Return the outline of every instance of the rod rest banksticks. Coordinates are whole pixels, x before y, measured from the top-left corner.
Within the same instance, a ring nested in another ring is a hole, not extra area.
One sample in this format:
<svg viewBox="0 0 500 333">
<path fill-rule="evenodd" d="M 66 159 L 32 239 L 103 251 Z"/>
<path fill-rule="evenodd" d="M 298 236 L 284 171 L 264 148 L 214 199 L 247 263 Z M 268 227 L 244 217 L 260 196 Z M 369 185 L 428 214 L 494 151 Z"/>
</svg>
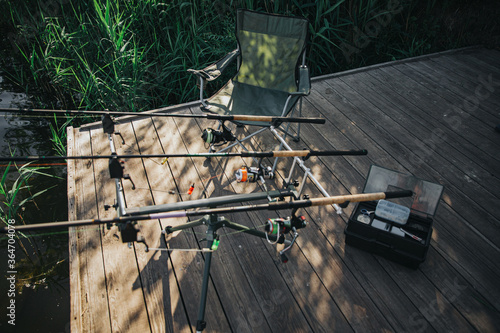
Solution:
<svg viewBox="0 0 500 333">
<path fill-rule="evenodd" d="M 189 118 L 193 118 L 208 119 L 226 121 L 246 121 L 269 122 L 277 125 L 284 122 L 295 123 L 300 123 L 323 124 L 327 121 L 323 118 L 305 117 L 286 117 L 264 116 L 232 115 L 204 114 L 187 114 L 159 113 L 164 109 L 159 109 L 142 112 L 130 112 L 108 111 L 56 110 L 24 108 L 0 108 L 0 112 L 11 113 L 51 113 L 76 116 L 77 115 L 99 115 L 128 116 L 151 117 L 166 117 Z"/>
</svg>

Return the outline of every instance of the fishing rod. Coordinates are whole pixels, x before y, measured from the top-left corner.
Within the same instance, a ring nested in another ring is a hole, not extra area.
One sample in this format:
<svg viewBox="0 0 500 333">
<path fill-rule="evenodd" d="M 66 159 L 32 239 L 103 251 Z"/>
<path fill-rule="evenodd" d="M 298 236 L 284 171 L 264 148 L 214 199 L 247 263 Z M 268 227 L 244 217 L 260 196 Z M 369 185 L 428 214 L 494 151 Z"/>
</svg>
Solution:
<svg viewBox="0 0 500 333">
<path fill-rule="evenodd" d="M 319 198 L 312 198 L 304 200 L 296 200 L 272 202 L 271 203 L 217 208 L 200 209 L 189 211 L 175 211 L 127 216 L 121 216 L 113 218 L 93 219 L 89 219 L 70 221 L 44 223 L 11 227 L 4 227 L 0 228 L 0 233 L 8 233 L 12 228 L 16 231 L 35 231 L 49 228 L 82 226 L 89 225 L 134 222 L 145 220 L 150 220 L 174 218 L 189 217 L 227 213 L 248 212 L 262 210 L 274 210 L 295 209 L 336 204 L 347 204 L 351 202 L 360 202 L 413 196 L 413 192 L 409 190 L 398 191 L 367 193 Z"/>
<path fill-rule="evenodd" d="M 27 156 L 22 156 L 0 157 L 0 162 L 22 162 L 39 161 L 43 160 L 48 161 L 73 160 L 92 159 L 120 159 L 143 158 L 162 158 L 166 159 L 170 158 L 193 157 L 203 157 L 207 158 L 216 157 L 250 157 L 261 158 L 284 157 L 301 157 L 305 160 L 312 156 L 333 156 L 356 155 L 367 155 L 367 150 L 363 149 L 361 150 L 293 150 L 258 152 L 254 151 L 232 152 L 197 153 L 171 154 L 166 153 L 162 154 L 146 154 L 142 155 L 132 154 L 119 155 L 115 154 L 109 155 L 68 156 L 41 156 L 37 155 Z"/>
<path fill-rule="evenodd" d="M 164 117 L 191 118 L 215 120 L 226 121 L 246 121 L 267 122 L 277 124 L 285 122 L 290 123 L 300 123 L 323 124 L 327 121 L 323 118 L 303 117 L 289 117 L 267 116 L 239 115 L 200 114 L 186 114 L 160 113 L 166 110 L 166 108 L 162 108 L 144 112 L 131 112 L 109 111 L 74 110 L 60 110 L 44 109 L 22 108 L 0 108 L 0 112 L 9 113 L 46 113 L 61 114 L 67 116 L 94 115 L 109 116 L 131 116 Z"/>
</svg>

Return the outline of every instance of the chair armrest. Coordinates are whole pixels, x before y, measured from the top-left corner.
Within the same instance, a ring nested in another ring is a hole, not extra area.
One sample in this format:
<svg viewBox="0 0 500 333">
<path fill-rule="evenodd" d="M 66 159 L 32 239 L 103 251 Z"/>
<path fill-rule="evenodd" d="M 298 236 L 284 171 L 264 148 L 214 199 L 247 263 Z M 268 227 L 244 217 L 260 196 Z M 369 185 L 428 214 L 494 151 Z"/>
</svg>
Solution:
<svg viewBox="0 0 500 333">
<path fill-rule="evenodd" d="M 298 88 L 297 92 L 295 92 L 289 93 L 292 95 L 306 96 L 310 94 L 311 85 L 310 78 L 309 70 L 307 66 L 303 65 L 299 67 L 299 77 Z"/>
<path fill-rule="evenodd" d="M 188 69 L 187 71 L 196 75 L 199 77 L 208 81 L 212 81 L 221 75 L 224 70 L 239 54 L 239 50 L 235 49 L 224 57 L 215 63 L 210 65 L 203 69 L 199 70 L 192 69 Z"/>
</svg>

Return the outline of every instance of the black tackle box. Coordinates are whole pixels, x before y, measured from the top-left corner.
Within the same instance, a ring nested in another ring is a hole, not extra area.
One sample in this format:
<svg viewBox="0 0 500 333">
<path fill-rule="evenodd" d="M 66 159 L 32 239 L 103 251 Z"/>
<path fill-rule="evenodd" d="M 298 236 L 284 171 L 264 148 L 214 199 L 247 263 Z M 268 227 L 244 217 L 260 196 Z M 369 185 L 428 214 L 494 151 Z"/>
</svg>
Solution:
<svg viewBox="0 0 500 333">
<path fill-rule="evenodd" d="M 363 202 L 358 203 L 349 219 L 345 232 L 345 243 L 373 253 L 381 255 L 389 259 L 409 267 L 416 268 L 425 261 L 432 234 L 433 219 L 443 191 L 443 186 L 416 178 L 415 177 L 374 165 L 372 165 L 366 180 L 363 192 L 367 193 L 403 190 L 410 190 L 414 193 L 412 197 L 386 200 Z M 388 215 L 386 211 L 390 211 L 393 215 Z"/>
</svg>

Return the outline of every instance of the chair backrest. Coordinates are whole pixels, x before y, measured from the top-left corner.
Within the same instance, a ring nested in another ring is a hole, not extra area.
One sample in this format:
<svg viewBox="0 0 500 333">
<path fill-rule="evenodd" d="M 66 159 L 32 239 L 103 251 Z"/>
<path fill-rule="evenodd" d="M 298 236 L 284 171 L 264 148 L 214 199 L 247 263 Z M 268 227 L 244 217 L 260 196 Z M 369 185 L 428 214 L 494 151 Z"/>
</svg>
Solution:
<svg viewBox="0 0 500 333">
<path fill-rule="evenodd" d="M 264 88 L 290 92 L 297 91 L 296 69 L 301 63 L 301 57 L 305 49 L 308 33 L 308 21 L 303 18 L 268 14 L 239 9 L 237 13 L 236 24 L 236 35 L 240 49 L 241 63 L 238 73 L 234 80 L 243 83 Z"/>
</svg>

